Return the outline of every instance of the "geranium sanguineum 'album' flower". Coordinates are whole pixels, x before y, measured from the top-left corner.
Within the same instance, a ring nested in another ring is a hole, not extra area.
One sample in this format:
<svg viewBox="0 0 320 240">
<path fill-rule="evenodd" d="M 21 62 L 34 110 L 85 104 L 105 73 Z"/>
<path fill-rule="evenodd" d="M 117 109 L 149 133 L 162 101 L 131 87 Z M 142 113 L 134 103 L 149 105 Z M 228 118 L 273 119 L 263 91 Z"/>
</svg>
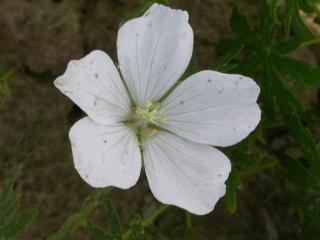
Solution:
<svg viewBox="0 0 320 240">
<path fill-rule="evenodd" d="M 70 61 L 65 73 L 54 81 L 55 86 L 79 106 L 88 115 L 74 124 L 69 133 L 75 167 L 83 179 L 93 187 L 104 187 L 113 186 L 124 189 L 131 187 L 137 182 L 143 164 L 152 193 L 162 203 L 176 205 L 195 214 L 205 214 L 213 210 L 216 203 L 225 193 L 225 182 L 231 169 L 230 161 L 223 153 L 212 146 L 226 147 L 243 140 L 257 125 L 260 119 L 260 109 L 256 102 L 259 94 L 259 88 L 254 81 L 247 77 L 233 74 L 225 74 L 209 70 L 198 72 L 176 85 L 177 81 L 182 75 L 188 66 L 193 50 L 193 32 L 188 22 L 188 12 L 176 10 L 155 3 L 143 16 L 126 22 L 118 31 L 117 48 L 120 73 L 108 55 L 96 49 L 80 60 Z"/>
</svg>

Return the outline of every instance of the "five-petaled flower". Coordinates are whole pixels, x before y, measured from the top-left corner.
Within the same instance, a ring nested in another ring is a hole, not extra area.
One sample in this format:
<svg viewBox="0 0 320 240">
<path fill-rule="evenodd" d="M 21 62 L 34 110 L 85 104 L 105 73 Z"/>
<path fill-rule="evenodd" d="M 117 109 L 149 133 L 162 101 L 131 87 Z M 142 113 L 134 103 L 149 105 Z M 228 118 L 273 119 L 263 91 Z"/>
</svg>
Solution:
<svg viewBox="0 0 320 240">
<path fill-rule="evenodd" d="M 260 119 L 260 109 L 256 102 L 259 94 L 259 88 L 254 81 L 241 75 L 225 74 L 209 70 L 199 72 L 189 77 L 177 86 L 175 84 L 185 71 L 191 58 L 193 47 L 193 32 L 188 22 L 188 14 L 184 11 L 171 9 L 155 3 L 143 16 L 126 22 L 118 31 L 117 46 L 118 59 L 121 75 L 108 55 L 98 49 L 79 60 L 70 61 L 65 73 L 54 81 L 55 86 L 79 106 L 88 115 L 74 124 L 69 133 L 75 167 L 83 179 L 93 187 L 115 186 L 119 188 L 126 189 L 134 185 L 138 180 L 143 163 L 152 194 L 162 203 L 176 205 L 195 214 L 205 214 L 213 210 L 216 203 L 225 193 L 225 182 L 231 169 L 230 161 L 223 153 L 212 146 L 226 147 L 243 140 L 257 125 Z"/>
</svg>

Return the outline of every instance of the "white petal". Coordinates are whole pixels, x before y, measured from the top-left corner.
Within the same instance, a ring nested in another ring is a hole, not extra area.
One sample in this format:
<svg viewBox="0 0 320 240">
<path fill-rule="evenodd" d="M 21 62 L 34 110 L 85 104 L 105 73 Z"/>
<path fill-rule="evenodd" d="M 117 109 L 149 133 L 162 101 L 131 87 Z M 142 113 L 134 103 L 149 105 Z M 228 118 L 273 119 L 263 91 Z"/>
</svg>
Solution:
<svg viewBox="0 0 320 240">
<path fill-rule="evenodd" d="M 75 167 L 83 179 L 89 184 L 94 187 L 102 187 L 115 186 L 124 189 L 128 188 L 134 185 L 138 180 L 141 168 L 141 157 L 137 139 L 134 132 L 121 124 L 118 124 L 114 126 L 106 126 L 98 125 L 89 118 L 85 117 L 74 124 L 70 131 L 69 135 L 72 147 L 73 156 Z"/>
<path fill-rule="evenodd" d="M 227 157 L 221 152 L 214 148 L 207 145 L 192 142 L 183 139 L 170 133 L 160 132 L 145 142 L 144 159 L 146 173 L 151 190 L 156 198 L 160 201 L 166 204 L 171 204 L 185 209 L 195 214 L 203 215 L 212 211 L 216 203 L 225 193 L 225 182 L 231 169 L 231 164 Z"/>
<path fill-rule="evenodd" d="M 111 124 L 122 120 L 125 116 L 129 114 L 130 108 L 130 101 L 128 95 L 117 70 L 114 64 L 108 55 L 101 51 L 96 50 L 79 60 L 74 60 L 69 62 L 66 72 L 55 80 L 54 85 L 73 101 L 95 121 L 101 124 Z"/>
<path fill-rule="evenodd" d="M 121 71 L 136 104 L 141 106 L 147 101 L 157 101 L 181 76 L 187 67 L 192 54 L 193 44 L 193 33 L 188 21 L 188 13 L 184 11 L 172 9 L 155 3 L 142 17 L 127 22 L 119 29 L 117 43 L 118 58 Z"/>
<path fill-rule="evenodd" d="M 256 102 L 260 90 L 256 83 L 251 79 L 240 75 L 230 74 L 225 74 L 213 71 L 203 71 L 193 75 L 180 84 L 168 97 L 162 104 L 165 113 L 168 118 L 163 127 L 177 134 L 190 140 L 212 145 L 217 146 L 228 146 L 236 143 L 247 137 L 249 133 L 255 129 L 260 120 L 261 113 L 258 105 Z"/>
</svg>

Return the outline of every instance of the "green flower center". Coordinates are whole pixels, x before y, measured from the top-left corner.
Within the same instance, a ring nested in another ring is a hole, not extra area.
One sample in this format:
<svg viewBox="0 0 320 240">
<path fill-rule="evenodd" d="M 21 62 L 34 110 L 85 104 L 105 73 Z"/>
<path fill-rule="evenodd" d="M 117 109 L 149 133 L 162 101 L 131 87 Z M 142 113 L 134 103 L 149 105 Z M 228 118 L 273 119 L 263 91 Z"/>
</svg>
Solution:
<svg viewBox="0 0 320 240">
<path fill-rule="evenodd" d="M 139 136 L 143 138 L 149 138 L 155 135 L 159 129 L 159 125 L 167 120 L 167 118 L 164 113 L 165 112 L 161 109 L 161 105 L 158 103 L 153 103 L 149 101 L 147 101 L 144 107 L 137 106 L 133 108 L 132 115 L 124 122 L 132 128 L 134 128 Z"/>
</svg>

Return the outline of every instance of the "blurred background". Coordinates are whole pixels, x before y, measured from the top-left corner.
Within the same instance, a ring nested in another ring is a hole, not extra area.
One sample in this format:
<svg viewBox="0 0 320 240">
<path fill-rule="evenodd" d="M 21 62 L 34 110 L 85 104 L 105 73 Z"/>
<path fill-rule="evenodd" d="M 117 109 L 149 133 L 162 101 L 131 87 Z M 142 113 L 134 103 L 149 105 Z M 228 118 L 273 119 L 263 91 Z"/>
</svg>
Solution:
<svg viewBox="0 0 320 240">
<path fill-rule="evenodd" d="M 16 181 L 13 189 L 21 195 L 21 205 L 23 209 L 38 208 L 39 214 L 24 232 L 18 235 L 17 239 L 45 239 L 58 230 L 71 215 L 79 211 L 83 202 L 93 191 L 79 176 L 74 168 L 68 136 L 69 129 L 84 113 L 53 86 L 53 80 L 65 71 L 68 61 L 72 59 L 79 59 L 95 48 L 103 50 L 117 63 L 116 40 L 119 25 L 142 10 L 140 0 L 0 0 L 0 69 L 6 76 L 6 91 L 2 90 L 0 110 L 0 186 L 13 167 L 21 163 L 23 168 Z M 225 200 L 221 199 L 213 212 L 205 216 L 192 216 L 193 232 L 197 239 L 297 239 L 302 230 L 303 220 L 301 216 L 300 203 L 320 195 L 301 192 L 290 180 L 285 173 L 279 153 L 285 153 L 296 158 L 308 171 L 311 166 L 301 152 L 299 144 L 288 131 L 285 119 L 272 124 L 267 123 L 258 128 L 253 149 L 246 149 L 251 162 L 257 160 L 261 155 L 277 159 L 269 160 L 259 168 L 243 168 L 248 170 L 241 181 L 235 184 L 237 212 L 230 204 L 226 207 Z M 211 68 L 224 54 L 217 47 L 223 39 L 228 39 L 234 36 L 229 23 L 233 6 L 236 4 L 241 14 L 245 15 L 251 25 L 258 28 L 261 15 L 259 1 L 253 0 L 234 1 L 228 0 L 170 0 L 170 7 L 187 10 L 190 16 L 190 21 L 195 37 L 193 68 L 199 70 Z M 114 188 L 108 195 L 125 227 L 134 214 L 139 213 L 143 218 L 160 205 L 151 194 L 143 172 L 138 184 L 129 190 L 123 191 Z M 172 207 L 157 218 L 154 225 L 170 239 L 187 239 L 184 235 L 186 228 L 185 211 Z M 292 48 L 289 56 L 317 67 L 320 60 L 320 44 L 311 44 L 301 48 Z M 295 91 L 300 103 L 313 111 L 319 106 L 318 82 L 302 90 Z M 299 18 L 313 34 L 313 40 L 319 38 L 320 28 L 314 21 L 315 13 L 303 11 Z M 311 120 L 310 129 L 314 135 L 317 148 L 319 136 L 318 111 L 307 119 Z M 104 211 L 98 208 L 90 216 L 91 221 L 108 226 Z M 84 227 L 80 227 L 72 234 L 71 239 L 95 239 Z M 236 162 L 239 156 L 230 150 L 223 150 Z M 259 84 L 265 76 L 257 74 L 255 78 Z M 289 34 L 302 35 L 293 29 Z M 276 1 L 267 1 L 271 6 Z M 315 220 L 320 225 L 320 217 Z M 283 10 L 282 15 L 290 14 Z M 306 197 L 301 200 L 297 195 Z"/>
</svg>

